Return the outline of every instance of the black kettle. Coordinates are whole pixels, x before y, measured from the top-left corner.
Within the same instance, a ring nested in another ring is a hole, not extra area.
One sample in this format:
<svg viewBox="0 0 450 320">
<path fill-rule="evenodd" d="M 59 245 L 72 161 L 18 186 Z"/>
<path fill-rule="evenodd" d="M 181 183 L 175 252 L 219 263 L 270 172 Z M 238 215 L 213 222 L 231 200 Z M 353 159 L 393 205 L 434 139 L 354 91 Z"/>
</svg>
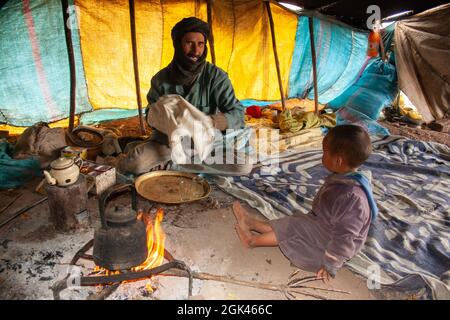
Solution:
<svg viewBox="0 0 450 320">
<path fill-rule="evenodd" d="M 99 207 L 101 222 L 101 227 L 96 230 L 94 236 L 93 258 L 96 265 L 111 270 L 126 270 L 141 264 L 146 260 L 148 254 L 146 226 L 144 222 L 137 219 L 137 192 L 133 185 L 129 184 L 121 184 L 108 189 L 102 193 L 99 199 Z M 121 207 L 116 207 L 105 212 L 108 199 L 113 195 L 124 192 L 125 191 L 131 191 L 132 197 L 132 210 Z"/>
</svg>

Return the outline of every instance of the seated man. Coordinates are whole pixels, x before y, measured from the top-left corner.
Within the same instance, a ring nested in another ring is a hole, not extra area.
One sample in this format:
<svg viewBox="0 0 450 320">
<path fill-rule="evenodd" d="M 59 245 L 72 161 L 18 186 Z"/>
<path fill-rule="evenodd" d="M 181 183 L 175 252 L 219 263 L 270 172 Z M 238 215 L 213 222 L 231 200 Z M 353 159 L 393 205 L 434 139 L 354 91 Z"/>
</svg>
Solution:
<svg viewBox="0 0 450 320">
<path fill-rule="evenodd" d="M 169 65 L 157 73 L 151 80 L 151 87 L 147 97 L 149 105 L 146 110 L 146 119 L 148 124 L 154 110 L 152 108 L 159 98 L 171 94 L 179 95 L 196 108 L 211 117 L 212 123 L 216 129 L 222 132 L 228 129 L 241 129 L 245 128 L 244 117 L 244 108 L 235 96 L 233 88 L 228 76 L 224 71 L 212 64 L 206 62 L 207 50 L 206 44 L 209 36 L 209 27 L 207 23 L 194 17 L 181 19 L 173 28 L 171 34 L 175 51 L 173 59 Z M 171 159 L 171 150 L 169 146 L 169 136 L 152 127 L 152 135 L 149 141 L 128 148 L 127 156 L 119 162 L 119 170 L 137 175 L 157 169 L 163 169 Z M 173 166 L 175 170 L 233 175 L 244 175 L 249 173 L 253 167 L 250 163 L 238 164 L 213 164 L 207 165 L 203 163 L 201 165 L 189 164 Z"/>
</svg>

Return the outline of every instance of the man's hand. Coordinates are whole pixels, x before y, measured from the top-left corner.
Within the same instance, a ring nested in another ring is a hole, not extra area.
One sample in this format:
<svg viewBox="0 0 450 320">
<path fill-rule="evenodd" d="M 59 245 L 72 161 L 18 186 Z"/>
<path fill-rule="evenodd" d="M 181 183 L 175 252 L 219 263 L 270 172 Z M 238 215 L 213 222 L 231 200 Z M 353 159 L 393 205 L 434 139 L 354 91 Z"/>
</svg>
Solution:
<svg viewBox="0 0 450 320">
<path fill-rule="evenodd" d="M 212 118 L 214 127 L 220 131 L 223 131 L 227 129 L 228 128 L 228 124 L 226 116 L 222 113 L 218 113 L 210 116 Z"/>
<path fill-rule="evenodd" d="M 327 284 L 329 283 L 332 278 L 331 274 L 323 267 L 321 267 L 321 268 L 316 274 L 316 278 L 322 278 L 323 282 Z"/>
</svg>

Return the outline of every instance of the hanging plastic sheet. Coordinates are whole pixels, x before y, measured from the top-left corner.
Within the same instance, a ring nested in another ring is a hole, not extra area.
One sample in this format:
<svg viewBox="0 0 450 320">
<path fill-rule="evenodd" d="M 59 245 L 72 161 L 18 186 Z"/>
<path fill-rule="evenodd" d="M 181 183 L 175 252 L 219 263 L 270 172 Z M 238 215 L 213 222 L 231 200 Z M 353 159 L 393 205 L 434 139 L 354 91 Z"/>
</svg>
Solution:
<svg viewBox="0 0 450 320">
<path fill-rule="evenodd" d="M 136 109 L 137 104 L 136 100 L 132 56 L 128 1 L 120 0 L 112 2 L 104 0 L 93 2 L 89 0 L 76 0 L 76 4 L 80 8 L 81 44 L 90 100 L 95 110 L 102 109 Z M 280 98 L 268 19 L 263 2 L 244 0 L 212 1 L 214 43 L 216 56 L 216 65 L 228 73 L 235 89 L 236 96 L 240 99 L 248 98 L 262 100 L 276 100 Z M 141 97 L 144 108 L 147 103 L 146 97 L 152 76 L 169 64 L 173 57 L 173 45 L 170 33 L 174 25 L 184 17 L 194 16 L 207 21 L 206 1 L 142 1 L 136 1 L 135 9 Z M 272 4 L 272 10 L 275 26 L 282 79 L 286 91 L 295 40 L 297 16 Z M 211 49 L 206 60 L 211 61 Z M 99 113 L 99 117 L 103 117 L 105 113 Z"/>
<path fill-rule="evenodd" d="M 394 38 L 394 34 L 396 23 L 393 23 L 391 24 L 382 30 L 382 39 L 384 47 L 386 51 L 389 51 L 393 43 Z"/>
<path fill-rule="evenodd" d="M 319 19 L 313 18 L 315 44 L 317 60 L 317 71 L 319 102 L 328 104 L 333 110 L 340 110 L 337 114 L 337 124 L 350 123 L 359 123 L 363 125 L 373 134 L 387 135 L 388 131 L 376 123 L 381 110 L 392 102 L 397 90 L 397 77 L 394 65 L 388 62 L 384 63 L 380 58 L 371 59 L 367 58 L 368 33 L 356 31 L 350 28 Z M 299 17 L 296 44 L 291 72 L 289 96 L 314 97 L 309 28 L 308 17 Z M 384 31 L 384 41 L 385 47 L 390 48 L 394 26 Z"/>
<path fill-rule="evenodd" d="M 388 62 L 384 62 L 379 58 L 371 60 L 358 81 L 339 96 L 327 105 L 335 110 L 340 109 L 337 119 L 338 124 L 357 122 L 364 122 L 370 133 L 384 135 L 388 134 L 388 131 L 376 122 L 382 109 L 392 103 L 397 93 L 397 74 L 394 66 Z"/>
<path fill-rule="evenodd" d="M 27 126 L 39 121 L 52 122 L 69 116 L 70 79 L 61 3 L 55 0 L 11 0 L 0 10 L 0 47 L 2 54 L 0 65 L 0 122 L 14 126 Z M 107 1 L 69 0 L 75 60 L 77 71 L 77 114 L 87 112 L 82 121 L 92 122 L 137 114 L 137 104 L 131 43 L 129 4 L 126 0 Z M 235 89 L 236 96 L 240 99 L 276 100 L 280 98 L 267 13 L 263 1 L 240 0 L 212 1 L 212 24 L 215 40 L 216 64 L 228 73 Z M 175 23 L 191 15 L 207 21 L 206 1 L 190 0 L 185 1 L 169 0 L 140 0 L 135 2 L 136 32 L 142 107 L 147 106 L 146 95 L 149 89 L 151 77 L 170 63 L 173 56 L 173 46 L 170 32 Z M 295 39 L 297 16 L 275 5 L 271 5 L 275 28 L 282 80 L 286 92 Z M 0 125 L 1 129 L 19 133 L 23 128 Z M 126 111 L 110 112 L 112 108 Z M 211 60 L 210 52 L 207 59 Z"/>
<path fill-rule="evenodd" d="M 354 29 L 330 22 L 313 17 L 315 49 L 316 47 L 317 72 L 319 102 L 325 104 L 334 99 L 349 87 L 350 87 L 357 77 L 366 59 L 366 55 L 368 43 L 368 32 L 354 31 Z M 312 63 L 308 17 L 299 17 L 296 38 L 296 42 L 289 80 L 289 97 L 307 97 L 314 100 Z"/>
<path fill-rule="evenodd" d="M 49 122 L 60 120 L 69 116 L 70 96 L 70 81 L 69 62 L 65 38 L 63 12 L 61 2 L 57 0 L 26 0 L 22 1 L 10 0 L 0 9 L 0 50 L 1 54 L 0 67 L 0 122 L 16 126 L 28 126 L 40 121 Z M 88 100 L 80 49 L 76 17 L 69 12 L 72 35 L 76 67 L 77 89 L 76 94 L 77 112 L 91 111 L 91 107 Z M 69 7 L 74 10 L 73 6 Z"/>
<path fill-rule="evenodd" d="M 390 134 L 389 130 L 380 125 L 377 121 L 372 119 L 363 113 L 360 112 L 356 109 L 348 107 L 350 108 L 343 108 L 339 109 L 336 113 L 336 125 L 353 124 L 360 125 L 368 131 L 370 135 L 386 136 Z"/>
<path fill-rule="evenodd" d="M 362 74 L 361 78 L 353 85 L 336 98 L 328 103 L 328 106 L 334 109 L 338 109 L 342 107 L 353 108 L 364 114 L 373 120 L 377 120 L 382 109 L 392 103 L 397 93 L 397 74 L 394 66 L 387 62 L 383 62 L 379 57 L 372 60 Z"/>
<path fill-rule="evenodd" d="M 86 113 L 82 114 L 80 118 L 80 123 L 86 125 L 100 122 L 105 121 L 112 119 L 117 119 L 128 118 L 138 116 L 138 112 L 137 108 L 135 109 L 101 109 Z M 145 109 L 142 109 L 143 114 L 145 114 Z"/>
<path fill-rule="evenodd" d="M 450 3 L 449 3 L 413 16 L 398 22 L 395 32 L 396 60 L 399 76 L 399 87 L 408 97 L 422 115 L 426 122 L 450 117 L 450 70 L 449 66 L 450 46 L 449 36 L 450 32 Z"/>
</svg>

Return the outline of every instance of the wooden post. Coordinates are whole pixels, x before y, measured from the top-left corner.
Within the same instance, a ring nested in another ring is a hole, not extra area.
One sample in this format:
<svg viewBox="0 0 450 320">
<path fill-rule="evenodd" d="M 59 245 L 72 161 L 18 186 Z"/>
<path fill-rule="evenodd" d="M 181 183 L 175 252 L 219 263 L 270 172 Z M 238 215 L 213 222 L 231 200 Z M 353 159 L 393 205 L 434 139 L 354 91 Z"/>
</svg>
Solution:
<svg viewBox="0 0 450 320">
<path fill-rule="evenodd" d="M 282 110 L 285 110 L 285 101 L 283 87 L 281 78 L 281 74 L 278 56 L 277 51 L 275 33 L 274 24 L 269 1 L 265 1 L 264 0 L 269 19 L 271 33 L 272 39 L 272 43 L 274 54 L 276 66 L 278 81 L 281 98 L 282 108 Z"/>
<path fill-rule="evenodd" d="M 386 60 L 386 55 L 383 41 L 381 31 L 380 32 L 380 43 L 381 53 L 383 54 L 381 54 L 383 62 L 387 61 Z"/>
<path fill-rule="evenodd" d="M 68 4 L 68 0 L 62 0 L 62 4 L 64 25 L 66 44 L 68 52 L 69 63 L 70 77 L 70 100 L 69 123 L 69 133 L 73 132 L 74 126 L 74 121 L 76 105 L 76 79 L 75 60 L 73 50 L 73 45 L 72 40 L 71 31 L 67 25 L 70 21 L 68 10 L 69 8 Z"/>
<path fill-rule="evenodd" d="M 80 175 L 76 183 L 65 187 L 58 187 L 60 186 L 45 184 L 45 190 L 47 194 L 51 220 L 54 224 L 57 231 L 64 232 L 71 231 L 82 228 L 87 227 L 89 223 L 89 215 L 87 211 L 87 202 L 88 196 L 85 176 Z"/>
<path fill-rule="evenodd" d="M 214 42 L 213 32 L 212 23 L 212 8 L 213 0 L 207 0 L 207 21 L 210 28 L 210 35 L 209 39 L 211 52 L 211 59 L 213 64 L 215 65 L 216 63 L 215 51 Z"/>
<path fill-rule="evenodd" d="M 315 111 L 316 116 L 318 113 L 318 98 L 317 79 L 316 58 L 315 44 L 314 41 L 314 34 L 313 19 L 312 17 L 308 17 L 309 26 L 310 38 L 311 51 L 312 59 L 313 72 L 314 88 L 314 93 Z"/>
<path fill-rule="evenodd" d="M 381 51 L 382 61 L 385 62 L 386 58 L 386 56 L 383 39 L 382 34 L 383 36 L 383 31 L 381 27 L 381 21 L 378 20 L 376 23 L 376 28 L 379 33 L 380 37 L 380 47 Z"/>
<path fill-rule="evenodd" d="M 138 112 L 140 123 L 141 134 L 145 136 L 145 128 L 143 120 L 142 109 L 142 103 L 140 89 L 139 71 L 138 66 L 137 46 L 136 41 L 135 17 L 134 0 L 129 0 L 130 21 L 131 33 L 132 46 L 133 58 L 134 73 L 135 79 L 136 94 L 138 107 Z"/>
</svg>

